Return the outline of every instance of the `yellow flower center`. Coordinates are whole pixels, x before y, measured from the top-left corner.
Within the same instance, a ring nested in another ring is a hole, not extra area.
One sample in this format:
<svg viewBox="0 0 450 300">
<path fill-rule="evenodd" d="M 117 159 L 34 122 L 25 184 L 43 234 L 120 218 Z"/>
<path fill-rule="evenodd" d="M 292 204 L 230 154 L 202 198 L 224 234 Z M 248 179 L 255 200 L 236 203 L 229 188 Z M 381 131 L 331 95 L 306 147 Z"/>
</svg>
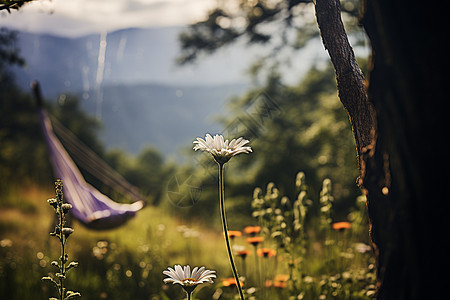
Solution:
<svg viewBox="0 0 450 300">
<path fill-rule="evenodd" d="M 197 280 L 192 278 L 185 278 L 183 281 L 183 283 L 193 283 L 197 282 Z"/>
</svg>

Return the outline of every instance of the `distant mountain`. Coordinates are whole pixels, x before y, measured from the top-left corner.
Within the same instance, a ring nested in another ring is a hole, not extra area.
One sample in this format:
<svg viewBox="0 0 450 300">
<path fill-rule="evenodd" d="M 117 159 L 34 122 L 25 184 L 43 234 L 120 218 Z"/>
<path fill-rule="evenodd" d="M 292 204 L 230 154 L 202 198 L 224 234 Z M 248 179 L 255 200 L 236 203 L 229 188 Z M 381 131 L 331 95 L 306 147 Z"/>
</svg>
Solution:
<svg viewBox="0 0 450 300">
<path fill-rule="evenodd" d="M 31 80 L 39 80 L 45 97 L 56 101 L 60 94 L 68 93 L 79 95 L 83 107 L 89 114 L 100 117 L 104 125 L 100 137 L 108 148 L 121 148 L 133 154 L 138 152 L 145 145 L 152 144 L 166 154 L 175 155 L 179 148 L 190 144 L 195 137 L 203 135 L 206 131 L 215 132 L 220 131 L 220 125 L 213 120 L 213 116 L 222 114 L 224 105 L 229 98 L 241 94 L 248 85 L 243 72 L 254 56 L 248 51 L 243 51 L 241 47 L 220 51 L 210 57 L 206 57 L 194 65 L 179 67 L 174 63 L 179 52 L 178 35 L 183 27 L 165 27 L 167 28 L 127 29 L 109 33 L 90 35 L 77 38 L 70 38 L 22 32 L 18 32 L 18 46 L 26 62 L 26 67 L 14 69 L 18 84 L 28 90 Z"/>
<path fill-rule="evenodd" d="M 18 37 L 18 46 L 21 50 L 21 55 L 26 59 L 26 69 L 15 69 L 19 84 L 24 87 L 28 87 L 31 80 L 39 80 L 44 90 L 48 96 L 53 97 L 62 92 L 84 91 L 86 92 L 94 90 L 101 86 L 116 84 L 154 83 L 171 84 L 196 85 L 217 85 L 241 83 L 248 81 L 245 76 L 244 71 L 255 56 L 255 52 L 250 51 L 241 46 L 224 49 L 211 56 L 205 57 L 197 64 L 181 67 L 176 64 L 176 58 L 179 54 L 178 35 L 184 27 L 164 27 L 144 29 L 126 29 L 108 33 L 89 35 L 77 38 L 67 38 L 44 34 L 38 34 L 19 32 Z"/>
<path fill-rule="evenodd" d="M 224 48 L 209 56 L 203 57 L 195 64 L 183 67 L 177 66 L 175 60 L 179 54 L 178 35 L 184 27 L 164 27 L 160 28 L 137 29 L 135 28 L 71 38 L 22 32 L 18 33 L 18 46 L 26 62 L 26 68 L 15 68 L 16 82 L 27 90 L 31 81 L 36 79 L 40 82 L 45 97 L 54 101 L 63 93 L 77 94 L 82 100 L 82 105 L 90 115 L 99 116 L 105 125 L 100 137 L 108 148 L 114 147 L 121 148 L 131 153 L 136 153 L 145 145 L 152 144 L 166 154 L 176 154 L 179 148 L 190 144 L 195 136 L 201 136 L 207 132 L 220 132 L 220 124 L 214 121 L 214 116 L 224 115 L 224 105 L 231 96 L 241 95 L 249 85 L 249 80 L 244 71 L 264 50 L 261 45 L 250 47 L 242 42 Z M 319 40 L 305 50 L 300 51 L 283 71 L 284 77 L 291 82 L 297 82 L 315 60 L 327 53 L 317 51 L 317 44 L 324 50 Z"/>
<path fill-rule="evenodd" d="M 161 150 L 164 154 L 179 158 L 179 150 L 192 146 L 192 141 L 197 137 L 202 137 L 207 132 L 216 133 L 221 132 L 223 128 L 216 118 L 227 115 L 226 104 L 230 97 L 241 94 L 246 89 L 246 85 L 196 86 L 184 86 L 149 84 L 141 84 L 137 85 L 120 85 L 104 86 L 103 91 L 103 100 L 101 106 L 101 112 L 97 110 L 97 102 L 92 100 L 83 101 L 83 107 L 90 112 L 96 111 L 100 115 L 105 128 L 100 135 L 108 148 L 119 148 L 124 149 L 130 153 L 136 153 L 145 146 L 152 145 Z"/>
</svg>

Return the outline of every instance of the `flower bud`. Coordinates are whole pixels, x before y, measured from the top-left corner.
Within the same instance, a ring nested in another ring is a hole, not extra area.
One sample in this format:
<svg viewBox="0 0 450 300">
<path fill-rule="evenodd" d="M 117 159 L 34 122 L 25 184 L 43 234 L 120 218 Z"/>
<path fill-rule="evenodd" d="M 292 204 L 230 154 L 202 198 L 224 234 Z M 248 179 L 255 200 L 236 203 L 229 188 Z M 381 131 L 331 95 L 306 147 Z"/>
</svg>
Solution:
<svg viewBox="0 0 450 300">
<path fill-rule="evenodd" d="M 57 200 L 53 198 L 52 199 L 48 199 L 47 201 L 49 205 L 50 205 L 54 208 L 56 209 L 57 207 Z"/>
<path fill-rule="evenodd" d="M 68 266 L 68 268 L 77 267 L 78 267 L 78 262 L 71 262 Z"/>
<path fill-rule="evenodd" d="M 64 234 L 66 238 L 75 231 L 71 228 L 67 227 L 66 227 L 62 229 L 62 233 Z"/>
<path fill-rule="evenodd" d="M 71 291 L 67 291 L 67 299 L 73 299 L 71 298 L 81 297 L 81 294 L 78 292 Z"/>
<path fill-rule="evenodd" d="M 64 203 L 61 208 L 62 208 L 62 210 L 64 214 L 68 213 L 69 210 L 72 209 L 72 205 L 67 203 Z"/>
</svg>

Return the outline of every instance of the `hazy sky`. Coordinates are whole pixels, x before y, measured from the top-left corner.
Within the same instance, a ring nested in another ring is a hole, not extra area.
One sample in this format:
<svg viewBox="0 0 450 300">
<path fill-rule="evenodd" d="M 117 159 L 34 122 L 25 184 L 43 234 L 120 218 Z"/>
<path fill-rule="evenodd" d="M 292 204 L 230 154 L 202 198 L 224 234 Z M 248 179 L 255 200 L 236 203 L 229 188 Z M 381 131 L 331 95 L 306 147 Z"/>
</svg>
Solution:
<svg viewBox="0 0 450 300">
<path fill-rule="evenodd" d="M 205 18 L 207 12 L 216 5 L 216 0 L 50 0 L 38 0 L 26 5 L 19 11 L 12 11 L 11 15 L 4 11 L 0 12 L 0 25 L 21 30 L 36 32 L 46 32 L 66 36 L 79 36 L 87 33 L 116 30 L 122 28 L 160 26 L 185 25 Z"/>
</svg>

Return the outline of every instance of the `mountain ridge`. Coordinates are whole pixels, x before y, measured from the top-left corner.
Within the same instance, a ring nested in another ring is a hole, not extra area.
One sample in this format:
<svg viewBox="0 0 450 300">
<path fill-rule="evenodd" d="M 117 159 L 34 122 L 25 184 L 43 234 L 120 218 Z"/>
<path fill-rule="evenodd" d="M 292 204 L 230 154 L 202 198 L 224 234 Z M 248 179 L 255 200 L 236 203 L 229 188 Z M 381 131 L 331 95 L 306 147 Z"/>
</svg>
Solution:
<svg viewBox="0 0 450 300">
<path fill-rule="evenodd" d="M 136 83 L 149 83 L 153 82 L 173 84 L 204 85 L 249 82 L 244 73 L 249 61 L 254 57 L 250 51 L 244 52 L 238 47 L 221 50 L 197 63 L 179 67 L 176 63 L 176 58 L 179 54 L 178 35 L 184 27 L 178 27 L 144 28 L 123 29 L 109 33 L 91 34 L 77 38 L 56 36 L 49 34 L 38 34 L 23 32 L 18 32 L 18 46 L 26 62 L 26 68 L 14 68 L 19 85 L 26 88 L 32 80 L 39 80 L 49 96 L 56 97 L 58 93 L 74 91 L 89 91 L 105 84 Z"/>
<path fill-rule="evenodd" d="M 213 116 L 226 117 L 226 103 L 232 97 L 238 97 L 251 87 L 251 78 L 246 72 L 249 65 L 268 51 L 261 46 L 250 46 L 244 41 L 238 41 L 231 47 L 225 47 L 208 56 L 203 56 L 195 63 L 180 67 L 176 63 L 176 57 L 180 54 L 178 36 L 185 26 L 170 26 L 172 27 L 128 28 L 106 33 L 90 34 L 78 37 L 65 37 L 48 34 L 39 34 L 19 31 L 17 45 L 26 63 L 26 68 L 13 68 L 19 87 L 27 90 L 31 81 L 39 80 L 44 96 L 51 101 L 57 101 L 61 94 L 73 94 L 79 96 L 83 108 L 88 114 L 101 118 L 104 128 L 99 134 L 107 149 L 120 148 L 135 155 L 144 145 L 154 145 L 165 154 L 180 157 L 177 151 L 197 136 L 220 131 L 222 125 L 215 120 Z M 284 77 L 296 82 L 321 54 L 317 50 L 317 45 L 313 43 L 297 54 L 295 62 L 282 68 Z M 151 101 L 147 101 L 151 96 L 158 97 Z M 319 39 L 317 43 L 322 47 Z"/>
<path fill-rule="evenodd" d="M 29 89 L 30 81 L 39 80 L 45 98 L 56 102 L 62 94 L 70 94 L 79 97 L 82 107 L 88 114 L 101 118 L 103 128 L 98 135 L 108 149 L 119 148 L 136 155 L 144 146 L 152 145 L 168 156 L 180 158 L 179 149 L 196 137 L 208 132 L 220 131 L 220 124 L 213 120 L 213 115 L 223 115 L 225 104 L 231 97 L 241 95 L 249 85 L 244 76 L 240 75 L 247 64 L 239 49 L 224 51 L 190 66 L 177 68 L 175 61 L 178 51 L 177 37 L 183 26 L 151 28 L 127 28 L 108 33 L 90 34 L 79 37 L 63 37 L 50 34 L 41 34 L 18 32 L 17 45 L 26 62 L 26 68 L 13 68 L 18 85 L 24 89 Z M 102 39 L 104 48 L 102 53 Z"/>
<path fill-rule="evenodd" d="M 95 115 L 101 118 L 104 129 L 99 136 L 108 148 L 121 148 L 132 154 L 138 153 L 143 147 L 151 145 L 156 147 L 167 156 L 181 158 L 179 150 L 189 146 L 195 137 L 202 136 L 207 132 L 220 132 L 222 125 L 216 120 L 229 115 L 226 107 L 228 100 L 232 97 L 238 96 L 246 90 L 246 85 L 233 84 L 217 86 L 203 86 L 198 87 L 174 85 L 142 84 L 130 85 L 121 84 L 104 87 L 101 111 Z M 82 101 L 82 108 L 91 113 L 97 110 L 97 101 Z"/>
</svg>

